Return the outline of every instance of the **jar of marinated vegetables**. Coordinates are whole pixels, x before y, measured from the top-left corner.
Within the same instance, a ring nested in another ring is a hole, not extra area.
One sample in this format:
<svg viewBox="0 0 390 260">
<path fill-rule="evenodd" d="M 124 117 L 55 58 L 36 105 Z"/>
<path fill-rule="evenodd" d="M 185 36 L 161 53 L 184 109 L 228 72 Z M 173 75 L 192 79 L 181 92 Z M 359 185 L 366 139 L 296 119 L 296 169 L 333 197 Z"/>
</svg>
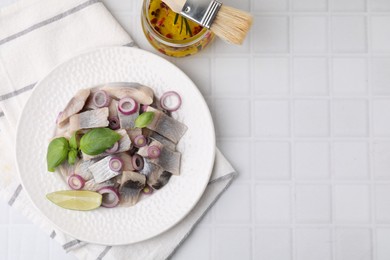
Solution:
<svg viewBox="0 0 390 260">
<path fill-rule="evenodd" d="M 160 0 L 144 0 L 142 10 L 141 19 L 143 30 L 148 40 L 154 48 L 164 54 L 175 57 L 183 57 L 192 55 L 197 53 L 206 47 L 214 38 L 214 34 L 209 30 L 184 17 L 174 12 L 164 3 Z"/>
</svg>

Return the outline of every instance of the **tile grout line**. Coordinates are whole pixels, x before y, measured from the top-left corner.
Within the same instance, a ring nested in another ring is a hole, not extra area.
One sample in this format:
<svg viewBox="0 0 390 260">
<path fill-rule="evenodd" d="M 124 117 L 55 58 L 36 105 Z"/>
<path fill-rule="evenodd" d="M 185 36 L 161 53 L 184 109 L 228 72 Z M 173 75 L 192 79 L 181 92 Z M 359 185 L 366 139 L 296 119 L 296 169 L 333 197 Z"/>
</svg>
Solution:
<svg viewBox="0 0 390 260">
<path fill-rule="evenodd" d="M 368 55 L 368 59 L 365 60 L 366 66 L 367 86 L 366 86 L 368 97 L 368 131 L 369 135 L 368 148 L 368 160 L 370 176 L 370 202 L 369 209 L 370 207 L 371 229 L 370 235 L 371 237 L 371 255 L 374 260 L 378 259 L 377 252 L 376 243 L 375 210 L 376 206 L 375 199 L 375 195 L 376 187 L 375 183 L 373 162 L 374 146 L 373 140 L 374 135 L 373 130 L 374 130 L 373 123 L 373 97 L 371 69 L 370 65 L 372 60 L 372 35 L 371 26 L 370 1 L 366 0 L 366 9 L 369 14 L 366 18 L 366 40 L 367 38 L 366 46 Z"/>
</svg>

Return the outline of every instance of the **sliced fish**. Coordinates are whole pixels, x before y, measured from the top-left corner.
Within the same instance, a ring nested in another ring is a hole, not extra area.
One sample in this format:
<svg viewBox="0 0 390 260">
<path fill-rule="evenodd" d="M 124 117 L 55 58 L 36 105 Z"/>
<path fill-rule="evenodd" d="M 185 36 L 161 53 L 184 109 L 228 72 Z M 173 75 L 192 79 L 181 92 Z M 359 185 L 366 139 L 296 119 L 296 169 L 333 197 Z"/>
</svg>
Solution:
<svg viewBox="0 0 390 260">
<path fill-rule="evenodd" d="M 148 177 L 147 182 L 148 185 L 157 190 L 160 189 L 168 183 L 172 175 L 173 174 L 167 171 L 156 171 L 158 172 L 154 172 Z"/>
<path fill-rule="evenodd" d="M 97 191 L 98 190 L 105 187 L 113 187 L 116 185 L 116 181 L 114 177 L 113 179 L 111 179 L 101 183 L 97 183 L 94 179 L 90 179 L 89 181 L 85 182 L 85 184 L 83 190 Z"/>
<path fill-rule="evenodd" d="M 103 127 L 107 127 L 109 123 L 108 119 L 109 111 L 107 107 L 99 109 L 84 112 L 77 114 L 74 115 L 70 117 L 70 129 L 72 133 L 75 131 L 82 129 L 86 129 Z"/>
<path fill-rule="evenodd" d="M 129 115 L 125 115 L 118 111 L 118 114 L 119 122 L 121 126 L 121 128 L 126 129 L 130 128 L 134 128 L 134 122 L 136 118 L 137 120 L 138 115 L 139 115 L 137 111 L 136 113 Z"/>
<path fill-rule="evenodd" d="M 176 148 L 176 144 L 171 141 L 168 139 L 157 133 L 156 132 L 146 128 L 143 128 L 142 131 L 144 135 L 148 137 L 152 140 L 155 140 L 159 142 L 165 147 L 169 149 L 174 151 Z"/>
<path fill-rule="evenodd" d="M 131 206 L 135 205 L 138 201 L 141 190 L 145 187 L 146 181 L 146 177 L 143 175 L 136 172 L 130 171 L 124 171 L 122 174 L 121 184 L 119 190 L 121 197 L 121 202 L 122 204 L 127 206 Z"/>
<path fill-rule="evenodd" d="M 127 153 L 120 153 L 115 155 L 120 158 L 121 158 L 122 162 L 123 160 L 123 165 L 122 170 L 125 171 L 134 171 L 134 168 L 132 164 L 132 156 L 131 156 Z"/>
<path fill-rule="evenodd" d="M 90 94 L 90 89 L 80 89 L 76 94 L 69 102 L 58 118 L 57 125 L 61 125 L 67 121 L 72 115 L 74 115 L 83 109 L 85 103 Z"/>
<path fill-rule="evenodd" d="M 110 179 L 120 174 L 120 172 L 116 172 L 111 170 L 109 166 L 109 164 L 110 160 L 114 157 L 110 156 L 108 156 L 103 159 L 95 163 L 88 167 L 89 170 L 92 174 L 96 183 L 101 183 Z"/>
<path fill-rule="evenodd" d="M 84 178 L 83 179 L 87 181 L 94 178 L 92 174 L 88 168 L 93 164 L 96 162 L 94 160 L 90 160 L 84 161 L 85 160 L 80 160 L 76 163 L 75 168 L 75 174 L 79 175 Z"/>
<path fill-rule="evenodd" d="M 142 174 L 149 178 L 149 176 L 150 176 L 157 173 L 163 171 L 163 168 L 160 166 L 150 161 L 150 159 L 145 159 L 144 157 L 144 165 L 143 169 L 139 171 Z"/>
<path fill-rule="evenodd" d="M 147 126 L 147 128 L 156 132 L 166 138 L 170 140 L 174 143 L 177 144 L 181 138 L 185 133 L 187 130 L 187 126 L 186 126 L 180 122 L 170 117 L 162 112 L 151 107 L 148 107 L 147 110 L 148 111 L 154 112 L 155 114 L 153 121 Z"/>
<path fill-rule="evenodd" d="M 136 128 L 132 128 L 134 129 L 126 129 L 127 132 L 133 144 L 135 137 L 137 137 L 137 136 L 142 134 L 142 129 Z"/>
<path fill-rule="evenodd" d="M 150 159 L 150 163 L 151 162 L 158 165 L 164 169 L 164 170 L 169 172 L 173 174 L 174 175 L 180 175 L 180 169 L 181 153 L 179 152 L 173 151 L 164 147 L 162 149 L 159 157 L 155 159 Z"/>
<path fill-rule="evenodd" d="M 119 102 L 118 101 L 113 99 L 114 100 L 111 100 L 109 107 L 108 105 L 109 111 L 109 117 L 118 117 L 118 106 Z"/>
<path fill-rule="evenodd" d="M 148 105 L 152 104 L 153 100 L 154 93 L 152 89 L 149 87 L 142 85 L 138 83 L 111 83 L 102 87 L 101 89 L 106 91 L 109 95 L 116 99 L 120 99 L 126 97 L 131 97 L 135 99 L 139 104 L 144 104 Z"/>
<path fill-rule="evenodd" d="M 125 129 L 118 129 L 120 130 L 115 131 L 123 137 L 119 140 L 119 147 L 116 153 L 118 153 L 128 151 L 130 150 L 132 142 L 131 142 L 130 138 Z"/>
</svg>

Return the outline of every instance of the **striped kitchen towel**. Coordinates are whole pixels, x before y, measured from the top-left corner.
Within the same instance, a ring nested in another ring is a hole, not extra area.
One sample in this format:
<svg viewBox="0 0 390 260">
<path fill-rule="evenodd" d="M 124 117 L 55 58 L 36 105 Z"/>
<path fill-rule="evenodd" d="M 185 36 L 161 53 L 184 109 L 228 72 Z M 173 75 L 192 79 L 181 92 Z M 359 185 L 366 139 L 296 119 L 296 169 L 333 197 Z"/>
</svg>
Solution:
<svg viewBox="0 0 390 260">
<path fill-rule="evenodd" d="M 235 173 L 233 169 L 218 150 L 211 180 L 203 196 L 191 213 L 177 225 L 168 231 L 156 237 L 140 243 L 116 247 L 88 244 L 54 229 L 50 223 L 31 204 L 18 179 L 14 163 L 14 148 L 16 124 L 22 109 L 37 81 L 47 74 L 52 68 L 79 53 L 94 48 L 106 46 L 135 46 L 133 40 L 121 27 L 103 5 L 97 0 L 23 0 L 15 4 L 0 10 L 0 164 L 0 197 L 25 215 L 34 223 L 40 227 L 52 238 L 59 242 L 66 251 L 72 251 L 79 259 L 168 259 L 182 243 L 203 216 L 234 179 Z"/>
</svg>

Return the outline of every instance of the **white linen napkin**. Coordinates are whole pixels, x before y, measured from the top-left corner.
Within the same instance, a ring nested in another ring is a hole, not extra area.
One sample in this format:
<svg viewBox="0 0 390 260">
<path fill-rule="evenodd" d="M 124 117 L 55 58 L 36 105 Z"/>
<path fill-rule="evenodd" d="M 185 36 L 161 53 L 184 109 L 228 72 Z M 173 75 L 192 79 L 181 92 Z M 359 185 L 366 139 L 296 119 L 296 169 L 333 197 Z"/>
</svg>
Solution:
<svg viewBox="0 0 390 260">
<path fill-rule="evenodd" d="M 16 124 L 24 105 L 37 81 L 47 74 L 53 67 L 82 52 L 94 48 L 108 46 L 135 46 L 133 40 L 121 27 L 103 5 L 97 0 L 23 0 L 13 5 L 0 10 L 0 171 L 0 198 L 6 200 L 9 205 L 17 209 L 61 244 L 66 251 L 72 251 L 79 259 L 165 259 L 170 257 L 183 242 L 203 216 L 234 179 L 235 171 L 221 153 L 217 149 L 215 164 L 210 182 L 203 196 L 191 213 L 177 225 L 168 231 L 154 238 L 139 243 L 117 247 L 88 244 L 54 229 L 50 223 L 31 204 L 18 179 L 14 163 L 14 148 Z"/>
</svg>

